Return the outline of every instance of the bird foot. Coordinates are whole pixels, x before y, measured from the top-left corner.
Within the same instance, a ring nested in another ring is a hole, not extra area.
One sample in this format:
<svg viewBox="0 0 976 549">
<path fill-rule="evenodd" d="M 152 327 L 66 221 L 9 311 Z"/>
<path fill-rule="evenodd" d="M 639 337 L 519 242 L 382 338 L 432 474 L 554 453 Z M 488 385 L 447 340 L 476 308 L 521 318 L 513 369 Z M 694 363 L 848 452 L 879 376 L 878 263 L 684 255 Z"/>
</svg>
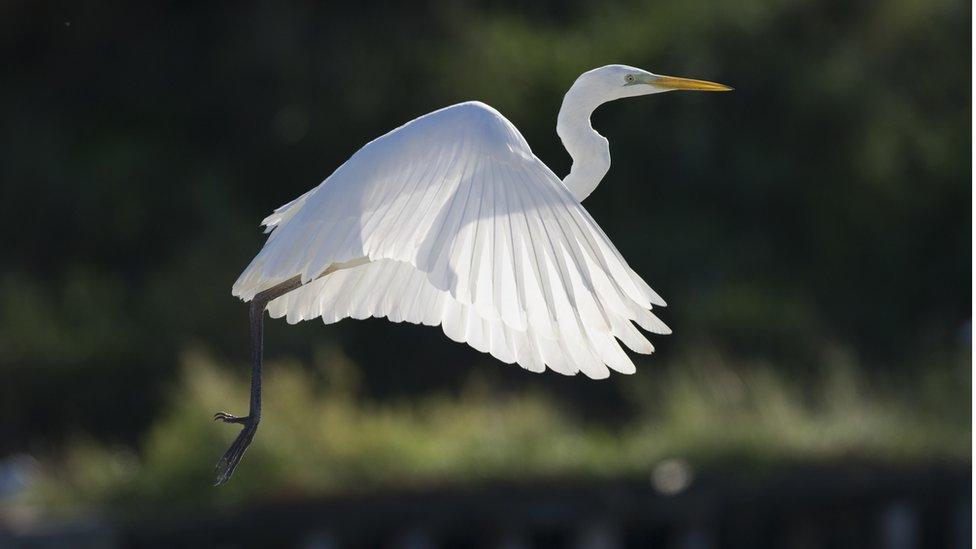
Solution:
<svg viewBox="0 0 976 549">
<path fill-rule="evenodd" d="M 213 415 L 213 421 L 221 421 L 226 423 L 247 424 L 250 420 L 250 416 L 239 417 L 226 412 L 220 411 Z"/>
<path fill-rule="evenodd" d="M 243 424 L 242 430 L 225 453 L 218 461 L 215 468 L 215 486 L 222 485 L 228 481 L 236 469 L 253 439 L 258 425 L 258 421 L 252 420 L 250 416 L 242 417 L 233 416 L 224 412 L 218 412 L 214 417 L 215 421 L 219 420 L 228 423 Z"/>
</svg>

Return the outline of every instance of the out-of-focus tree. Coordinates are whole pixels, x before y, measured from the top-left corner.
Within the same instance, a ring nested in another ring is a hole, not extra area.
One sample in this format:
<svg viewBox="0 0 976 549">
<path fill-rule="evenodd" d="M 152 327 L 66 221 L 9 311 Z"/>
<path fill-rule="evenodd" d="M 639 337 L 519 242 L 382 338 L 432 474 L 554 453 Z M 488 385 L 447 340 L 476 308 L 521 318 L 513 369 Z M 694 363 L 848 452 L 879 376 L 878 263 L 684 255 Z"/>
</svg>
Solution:
<svg viewBox="0 0 976 549">
<path fill-rule="evenodd" d="M 669 1 L 521 4 L 436 2 L 381 6 L 248 3 L 231 7 L 112 3 L 67 7 L 24 2 L 0 7 L 0 210 L 7 229 L 0 275 L 0 376 L 0 452 L 78 428 L 109 438 L 133 436 L 152 416 L 182 349 L 199 342 L 242 364 L 247 356 L 245 309 L 228 294 L 231 282 L 263 242 L 256 223 L 273 208 L 315 185 L 365 142 L 416 116 L 456 101 L 479 98 L 510 116 L 542 159 L 564 174 L 569 161 L 553 132 L 561 95 L 579 72 L 619 61 L 659 72 L 729 82 L 738 90 L 722 97 L 671 94 L 601 107 L 593 123 L 610 139 L 615 165 L 586 205 L 638 271 L 673 305 L 662 314 L 676 330 L 631 383 L 652 382 L 658 368 L 700 346 L 716 346 L 735 356 L 774 360 L 801 373 L 822 361 L 825 350 L 843 349 L 868 367 L 909 375 L 954 349 L 969 318 L 970 227 L 968 2 L 895 0 L 870 3 L 800 1 L 714 3 Z M 453 386 L 481 355 L 449 343 L 435 330 L 372 321 L 331 326 L 269 324 L 269 354 L 308 355 L 325 341 L 337 341 L 361 364 L 368 393 L 379 398 Z M 490 365 L 491 375 L 572 394 L 585 383 Z M 612 411 L 622 384 L 616 381 L 584 388 Z"/>
</svg>

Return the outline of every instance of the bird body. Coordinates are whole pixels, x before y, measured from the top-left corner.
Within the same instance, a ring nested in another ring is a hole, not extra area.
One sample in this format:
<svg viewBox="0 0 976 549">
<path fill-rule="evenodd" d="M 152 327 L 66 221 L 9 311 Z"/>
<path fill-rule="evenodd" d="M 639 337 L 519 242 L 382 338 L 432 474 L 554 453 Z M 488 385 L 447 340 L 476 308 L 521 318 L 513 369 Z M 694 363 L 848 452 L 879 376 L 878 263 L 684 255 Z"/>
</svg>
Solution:
<svg viewBox="0 0 976 549">
<path fill-rule="evenodd" d="M 327 324 L 346 318 L 386 317 L 392 321 L 441 326 L 447 337 L 537 373 L 547 367 L 562 374 L 606 378 L 611 371 L 632 374 L 636 367 L 619 342 L 638 353 L 652 354 L 654 347 L 634 324 L 651 333 L 668 334 L 670 330 L 651 310 L 666 304 L 629 265 L 581 203 L 596 187 L 610 168 L 609 142 L 590 125 L 591 112 L 605 101 L 675 89 L 725 90 L 730 88 L 708 82 L 660 76 L 622 65 L 610 65 L 582 74 L 565 96 L 558 118 L 557 132 L 574 161 L 569 175 L 562 181 L 536 156 L 515 126 L 496 110 L 480 102 L 463 102 L 419 117 L 366 144 L 318 186 L 276 210 L 262 222 L 270 233 L 267 242 L 233 285 L 233 294 L 251 303 L 256 387 L 252 384 L 252 409 L 260 410 L 261 319 L 265 306 L 273 318 L 284 317 L 291 323 L 320 317 Z M 246 428 L 218 466 L 218 484 L 227 480 L 254 433 Z M 221 413 L 217 419 L 241 423 L 245 420 Z"/>
<path fill-rule="evenodd" d="M 611 369 L 631 374 L 635 367 L 614 337 L 621 339 L 636 352 L 651 353 L 654 347 L 630 322 L 637 321 L 651 332 L 668 333 L 667 327 L 649 311 L 665 303 L 630 267 L 566 185 L 535 156 L 517 129 L 496 110 L 480 102 L 466 102 L 424 115 L 367 144 L 314 190 L 275 212 L 265 223 L 272 232 L 268 242 L 234 286 L 234 294 L 244 299 L 299 274 L 307 284 L 270 302 L 268 314 L 295 322 L 321 317 L 327 324 L 346 318 L 386 317 L 393 320 L 441 326 L 448 337 L 535 372 L 547 366 L 558 372 L 605 379 Z M 318 277 L 333 265 L 352 265 Z"/>
</svg>

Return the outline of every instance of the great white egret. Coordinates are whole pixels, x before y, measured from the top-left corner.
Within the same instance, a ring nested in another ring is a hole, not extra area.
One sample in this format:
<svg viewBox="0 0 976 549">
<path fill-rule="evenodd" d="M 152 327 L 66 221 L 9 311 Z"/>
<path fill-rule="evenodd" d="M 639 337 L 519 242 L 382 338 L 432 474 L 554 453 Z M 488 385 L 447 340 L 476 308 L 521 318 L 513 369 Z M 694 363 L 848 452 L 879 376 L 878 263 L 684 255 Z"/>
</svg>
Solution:
<svg viewBox="0 0 976 549">
<path fill-rule="evenodd" d="M 675 90 L 726 91 L 732 88 L 712 82 L 658 75 L 629 66 L 609 65 L 583 73 L 566 93 L 558 116 L 557 133 L 574 161 L 569 174 L 561 181 L 532 151 L 516 127 L 494 108 L 479 102 L 460 103 L 420 117 L 368 143 L 315 188 L 274 211 L 262 222 L 271 236 L 233 286 L 233 295 L 250 302 L 252 368 L 250 414 L 242 418 L 220 411 L 213 419 L 243 425 L 242 431 L 218 463 L 216 485 L 229 480 L 254 436 L 261 414 L 261 377 L 264 309 L 274 318 L 285 317 L 289 323 L 321 317 L 327 325 L 344 318 L 386 317 L 393 321 L 440 325 L 449 338 L 536 373 L 547 367 L 562 374 L 606 378 L 611 370 L 632 374 L 636 368 L 617 340 L 636 352 L 650 354 L 655 348 L 631 322 L 654 334 L 671 332 L 650 310 L 666 304 L 630 267 L 581 203 L 597 186 L 610 167 L 609 142 L 591 127 L 590 114 L 600 105 L 611 100 Z"/>
</svg>

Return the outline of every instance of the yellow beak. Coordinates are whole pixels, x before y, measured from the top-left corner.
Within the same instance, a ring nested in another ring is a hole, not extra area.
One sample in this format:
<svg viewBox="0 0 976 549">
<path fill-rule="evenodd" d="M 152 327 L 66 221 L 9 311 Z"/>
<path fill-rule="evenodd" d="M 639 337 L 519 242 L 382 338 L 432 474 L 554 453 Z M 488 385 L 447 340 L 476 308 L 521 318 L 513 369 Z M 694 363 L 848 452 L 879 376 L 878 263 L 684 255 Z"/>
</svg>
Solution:
<svg viewBox="0 0 976 549">
<path fill-rule="evenodd" d="M 675 90 L 688 90 L 717 92 L 724 91 L 733 91 L 732 87 L 717 83 L 708 81 L 677 77 L 655 75 L 647 78 L 645 83 L 653 85 L 658 87 Z"/>
</svg>

